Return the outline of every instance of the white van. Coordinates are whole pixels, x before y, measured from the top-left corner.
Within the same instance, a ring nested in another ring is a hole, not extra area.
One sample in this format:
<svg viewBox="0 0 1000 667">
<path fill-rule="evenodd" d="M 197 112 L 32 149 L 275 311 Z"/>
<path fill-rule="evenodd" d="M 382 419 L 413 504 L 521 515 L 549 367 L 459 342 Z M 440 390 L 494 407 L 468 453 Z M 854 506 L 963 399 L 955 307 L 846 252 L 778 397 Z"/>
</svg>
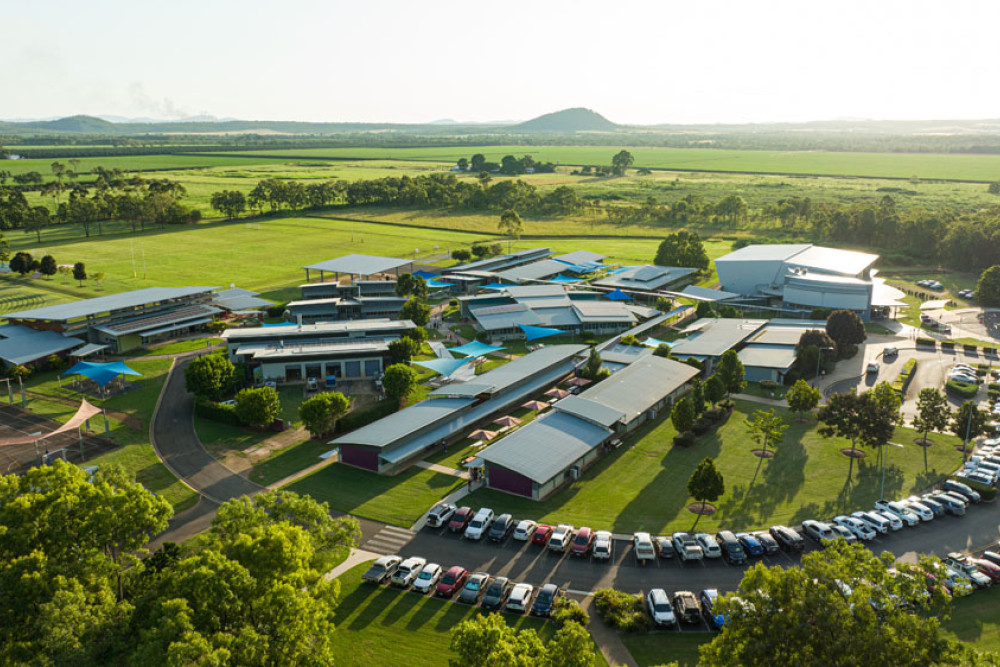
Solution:
<svg viewBox="0 0 1000 667">
<path fill-rule="evenodd" d="M 480 540 L 489 528 L 495 517 L 493 510 L 486 508 L 481 508 L 476 514 L 470 522 L 464 533 L 464 537 L 474 540 Z"/>
</svg>

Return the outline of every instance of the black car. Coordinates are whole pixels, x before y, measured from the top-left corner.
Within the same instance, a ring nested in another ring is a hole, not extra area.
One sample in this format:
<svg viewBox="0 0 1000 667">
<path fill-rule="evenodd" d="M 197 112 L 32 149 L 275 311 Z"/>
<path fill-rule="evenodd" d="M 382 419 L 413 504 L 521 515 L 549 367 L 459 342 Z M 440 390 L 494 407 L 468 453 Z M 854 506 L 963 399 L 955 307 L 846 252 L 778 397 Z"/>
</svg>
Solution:
<svg viewBox="0 0 1000 667">
<path fill-rule="evenodd" d="M 770 531 L 771 536 L 777 541 L 783 550 L 793 552 L 799 552 L 803 551 L 805 546 L 804 541 L 800 534 L 795 530 L 785 526 L 779 525 L 771 528 Z"/>
<path fill-rule="evenodd" d="M 459 595 L 458 602 L 475 605 L 487 587 L 489 582 L 489 574 L 482 572 L 476 572 L 468 578 Z"/>
<path fill-rule="evenodd" d="M 759 531 L 754 534 L 764 550 L 764 554 L 771 555 L 776 554 L 780 552 L 780 545 L 771 534 L 765 531 Z"/>
<path fill-rule="evenodd" d="M 722 555 L 726 562 L 732 565 L 736 565 L 745 564 L 747 560 L 747 554 L 742 545 L 731 531 L 720 531 L 716 537 L 721 547 Z"/>
<path fill-rule="evenodd" d="M 512 515 L 506 513 L 496 517 L 487 534 L 487 538 L 491 541 L 500 542 L 506 539 L 509 534 L 513 529 L 515 525 Z"/>
<path fill-rule="evenodd" d="M 679 591 L 674 594 L 672 601 L 676 616 L 679 621 L 690 624 L 695 624 L 700 622 L 701 618 L 701 607 L 693 592 L 685 591 Z"/>
<path fill-rule="evenodd" d="M 675 557 L 676 551 L 670 536 L 661 536 L 654 539 L 654 543 L 660 558 L 671 559 Z"/>
<path fill-rule="evenodd" d="M 547 616 L 551 614 L 555 601 L 560 594 L 559 587 L 550 583 L 543 586 L 531 608 L 531 615 Z"/>
<path fill-rule="evenodd" d="M 505 577 L 497 577 L 490 585 L 482 599 L 481 606 L 482 610 L 499 610 L 503 605 L 512 587 L 509 579 Z"/>
</svg>

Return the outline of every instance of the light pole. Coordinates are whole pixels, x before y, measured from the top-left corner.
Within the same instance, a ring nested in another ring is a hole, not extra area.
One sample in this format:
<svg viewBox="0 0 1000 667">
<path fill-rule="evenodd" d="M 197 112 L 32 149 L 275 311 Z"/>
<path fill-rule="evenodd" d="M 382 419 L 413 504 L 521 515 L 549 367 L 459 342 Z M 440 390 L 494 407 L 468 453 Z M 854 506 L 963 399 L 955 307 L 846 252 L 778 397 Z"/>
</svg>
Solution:
<svg viewBox="0 0 1000 667">
<path fill-rule="evenodd" d="M 818 388 L 819 375 L 820 371 L 820 365 L 823 355 L 824 351 L 835 350 L 836 348 L 827 346 L 821 347 L 817 345 L 817 361 L 815 375 L 815 383 L 814 387 Z"/>
<path fill-rule="evenodd" d="M 970 435 L 972 420 L 974 413 L 977 409 L 976 405 L 974 401 L 967 401 L 970 405 L 966 431 L 963 443 L 963 462 L 967 462 L 967 447 Z"/>
</svg>

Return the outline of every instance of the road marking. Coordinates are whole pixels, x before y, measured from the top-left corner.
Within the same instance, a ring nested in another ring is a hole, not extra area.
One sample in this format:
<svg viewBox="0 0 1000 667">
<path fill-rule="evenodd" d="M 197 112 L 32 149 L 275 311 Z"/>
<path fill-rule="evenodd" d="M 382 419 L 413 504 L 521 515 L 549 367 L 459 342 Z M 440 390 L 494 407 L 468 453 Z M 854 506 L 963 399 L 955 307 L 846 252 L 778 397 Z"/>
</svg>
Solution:
<svg viewBox="0 0 1000 667">
<path fill-rule="evenodd" d="M 574 589 L 566 589 L 565 593 L 576 595 L 585 596 L 583 597 L 594 595 L 594 591 L 585 591 Z"/>
</svg>

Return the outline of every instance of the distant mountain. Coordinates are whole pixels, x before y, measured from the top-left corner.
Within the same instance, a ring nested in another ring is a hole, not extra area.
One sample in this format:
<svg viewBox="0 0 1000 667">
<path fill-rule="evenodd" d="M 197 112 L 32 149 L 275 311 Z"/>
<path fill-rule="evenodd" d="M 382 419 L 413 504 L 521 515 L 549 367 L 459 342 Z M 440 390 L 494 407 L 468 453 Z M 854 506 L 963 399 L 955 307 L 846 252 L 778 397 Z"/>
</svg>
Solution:
<svg viewBox="0 0 1000 667">
<path fill-rule="evenodd" d="M 598 113 L 584 108 L 571 108 L 543 115 L 511 127 L 510 130 L 516 132 L 554 132 L 563 133 L 605 131 L 614 131 L 619 127 Z"/>
<path fill-rule="evenodd" d="M 232 121 L 238 119 L 229 117 L 225 118 L 220 118 L 210 115 L 196 115 L 170 120 L 160 119 L 149 117 L 127 117 L 112 115 L 102 115 L 97 118 L 113 123 L 124 124 L 143 124 L 166 123 L 189 123 L 196 122 L 200 123 L 211 122 L 223 122 Z"/>
<path fill-rule="evenodd" d="M 49 132 L 82 133 L 105 134 L 114 132 L 115 124 L 95 117 L 82 115 L 68 117 L 52 120 L 36 121 L 18 124 L 21 128 Z"/>
</svg>

